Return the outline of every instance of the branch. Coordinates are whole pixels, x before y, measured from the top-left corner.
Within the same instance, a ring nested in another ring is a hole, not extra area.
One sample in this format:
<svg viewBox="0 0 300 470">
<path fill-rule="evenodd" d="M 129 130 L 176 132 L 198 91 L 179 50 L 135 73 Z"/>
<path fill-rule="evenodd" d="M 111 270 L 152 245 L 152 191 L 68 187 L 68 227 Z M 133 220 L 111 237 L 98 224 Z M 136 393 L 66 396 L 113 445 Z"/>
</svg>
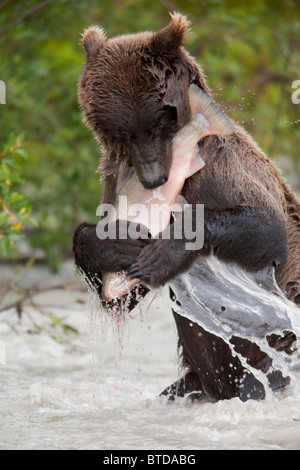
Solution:
<svg viewBox="0 0 300 470">
<path fill-rule="evenodd" d="M 5 26 L 3 26 L 0 30 L 0 34 L 3 34 L 10 30 L 18 23 L 22 21 L 26 18 L 32 15 L 54 1 L 55 0 L 45 0 L 45 1 L 31 8 L 20 15 Z M 9 0 L 5 0 L 0 4 L 0 8 L 6 4 Z"/>
<path fill-rule="evenodd" d="M 3 0 L 0 4 L 0 10 L 2 8 L 12 0 Z"/>
<path fill-rule="evenodd" d="M 69 286 L 75 285 L 77 292 L 78 290 L 78 286 L 76 281 L 71 281 L 65 284 L 61 284 L 45 287 L 32 287 L 27 289 L 24 294 L 22 298 L 0 308 L 0 314 L 10 309 L 15 308 L 20 318 L 23 310 L 23 304 L 29 301 L 32 303 L 32 298 L 38 294 L 43 293 L 54 290 L 65 290 Z"/>
</svg>

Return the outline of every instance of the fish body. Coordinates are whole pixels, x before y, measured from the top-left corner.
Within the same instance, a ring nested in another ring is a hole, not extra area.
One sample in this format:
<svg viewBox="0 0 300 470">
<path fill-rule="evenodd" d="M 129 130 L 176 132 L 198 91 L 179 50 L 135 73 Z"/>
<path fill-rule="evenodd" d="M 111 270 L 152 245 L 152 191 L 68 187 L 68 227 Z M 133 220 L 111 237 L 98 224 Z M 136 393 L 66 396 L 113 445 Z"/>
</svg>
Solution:
<svg viewBox="0 0 300 470">
<path fill-rule="evenodd" d="M 186 179 L 204 167 L 205 163 L 198 152 L 198 141 L 208 135 L 230 135 L 236 130 L 234 125 L 214 102 L 212 98 L 195 85 L 191 85 L 189 91 L 189 100 L 191 112 L 191 120 L 173 137 L 172 150 L 172 161 L 167 182 L 161 187 L 154 189 L 145 189 L 137 177 L 133 167 L 128 167 L 124 162 L 120 167 L 117 184 L 115 207 L 117 219 L 130 221 L 144 225 L 154 238 L 168 226 L 174 206 L 180 207 L 179 196 Z M 108 301 L 126 294 L 136 285 L 142 283 L 137 279 L 131 279 L 124 272 L 120 273 L 104 273 L 102 277 L 103 286 L 102 291 L 103 298 Z M 126 204 L 122 205 L 122 196 L 126 196 Z"/>
</svg>

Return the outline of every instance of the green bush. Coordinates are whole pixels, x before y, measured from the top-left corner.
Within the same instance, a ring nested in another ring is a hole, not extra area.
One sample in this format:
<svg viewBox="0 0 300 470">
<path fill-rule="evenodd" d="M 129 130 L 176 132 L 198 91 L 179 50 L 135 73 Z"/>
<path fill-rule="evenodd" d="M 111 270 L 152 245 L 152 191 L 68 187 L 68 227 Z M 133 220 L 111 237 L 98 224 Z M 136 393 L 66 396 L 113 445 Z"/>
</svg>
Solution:
<svg viewBox="0 0 300 470">
<path fill-rule="evenodd" d="M 24 194 L 24 181 L 22 176 L 23 170 L 23 164 L 28 161 L 29 156 L 22 143 L 22 136 L 17 137 L 12 134 L 2 145 L 0 152 L 0 257 L 5 256 L 15 250 L 15 241 L 20 239 L 23 235 L 23 228 L 29 224 L 37 225 L 30 215 L 32 208 L 30 198 Z"/>
</svg>

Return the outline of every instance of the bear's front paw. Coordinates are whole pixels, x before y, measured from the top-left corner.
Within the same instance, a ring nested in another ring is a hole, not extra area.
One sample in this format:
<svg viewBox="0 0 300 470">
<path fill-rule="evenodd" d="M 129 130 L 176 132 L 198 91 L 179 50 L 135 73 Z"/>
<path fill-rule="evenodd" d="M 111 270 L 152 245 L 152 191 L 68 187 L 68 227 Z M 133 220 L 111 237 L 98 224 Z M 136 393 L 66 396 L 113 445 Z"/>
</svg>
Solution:
<svg viewBox="0 0 300 470">
<path fill-rule="evenodd" d="M 128 275 L 132 278 L 140 279 L 150 286 L 155 287 L 159 287 L 164 285 L 169 279 L 170 272 L 169 271 L 170 263 L 166 262 L 165 257 L 161 251 L 159 244 L 155 242 L 155 244 L 147 246 L 143 249 L 138 257 L 137 261 L 130 266 L 128 270 Z"/>
<path fill-rule="evenodd" d="M 127 272 L 131 278 L 140 279 L 150 286 L 154 287 L 158 287 L 162 286 L 168 282 L 189 269 L 196 259 L 198 255 L 197 251 L 189 250 L 185 250 L 185 241 L 176 239 L 167 240 L 165 239 L 159 239 L 146 246 L 142 249 L 135 263 L 131 264 Z"/>
</svg>

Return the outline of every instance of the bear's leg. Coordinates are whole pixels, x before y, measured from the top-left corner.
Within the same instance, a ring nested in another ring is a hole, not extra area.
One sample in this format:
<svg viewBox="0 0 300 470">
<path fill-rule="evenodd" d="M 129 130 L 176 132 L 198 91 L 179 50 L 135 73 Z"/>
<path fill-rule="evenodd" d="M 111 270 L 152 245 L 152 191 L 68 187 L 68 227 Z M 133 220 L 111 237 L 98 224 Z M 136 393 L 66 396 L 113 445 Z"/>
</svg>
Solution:
<svg viewBox="0 0 300 470">
<path fill-rule="evenodd" d="M 122 311 L 123 306 L 126 305 L 126 309 L 129 313 L 135 307 L 141 298 L 145 297 L 149 289 L 145 286 L 140 285 L 135 287 L 130 293 L 109 302 L 105 301 L 102 297 L 102 271 L 117 271 L 127 266 L 134 256 L 138 254 L 149 240 L 140 240 L 120 239 L 112 240 L 108 239 L 102 240 L 98 239 L 96 231 L 96 225 L 83 223 L 78 226 L 73 235 L 73 250 L 75 258 L 75 262 L 90 289 L 96 292 L 103 306 L 108 310 L 118 310 Z"/>
<path fill-rule="evenodd" d="M 242 339 L 235 336 L 232 336 L 230 343 L 234 345 L 234 349 L 244 357 L 250 365 L 256 369 L 260 370 L 266 374 L 268 385 L 272 391 L 282 389 L 290 383 L 290 378 L 283 376 L 280 370 L 274 370 L 272 367 L 272 360 L 266 353 L 262 352 L 256 344 L 244 338 Z M 275 335 L 266 336 L 269 345 L 279 352 L 283 351 L 288 354 L 293 354 L 292 345 L 295 339 L 294 333 L 286 331 L 282 337 Z"/>
<path fill-rule="evenodd" d="M 206 394 L 204 392 L 198 376 L 194 371 L 188 371 L 186 375 L 165 389 L 160 395 L 165 396 L 169 396 L 169 400 L 172 401 L 174 400 L 176 396 L 181 397 L 187 396 L 193 400 L 202 400 L 206 398 Z"/>
<path fill-rule="evenodd" d="M 132 239 L 129 234 L 130 222 L 119 220 L 106 224 L 105 228 L 110 235 L 102 239 L 98 237 L 96 224 L 81 223 L 76 229 L 73 235 L 73 251 L 76 265 L 80 269 L 88 276 L 92 276 L 99 275 L 103 272 L 114 272 L 122 270 L 127 270 L 133 260 L 137 259 L 143 248 L 148 244 L 154 243 L 152 239 L 147 238 L 148 230 L 144 237 L 136 239 Z"/>
<path fill-rule="evenodd" d="M 265 389 L 262 383 L 248 370 L 242 364 L 238 357 L 233 355 L 231 348 L 223 339 L 206 331 L 199 325 L 173 311 L 179 337 L 179 342 L 185 362 L 190 366 L 190 374 L 198 375 L 199 383 L 195 378 L 189 381 L 188 393 L 201 391 L 201 398 L 204 394 L 208 399 L 215 401 L 237 397 L 244 401 L 251 399 L 259 400 L 265 398 Z M 284 377 L 280 371 L 271 369 L 272 361 L 266 353 L 262 352 L 258 346 L 250 341 L 233 336 L 230 341 L 236 351 L 244 357 L 250 366 L 265 373 L 269 387 L 273 390 L 281 389 L 290 383 L 289 377 Z M 180 381 L 172 385 L 169 393 L 181 396 L 176 390 L 183 391 Z M 193 383 L 196 388 L 192 389 Z"/>
<path fill-rule="evenodd" d="M 210 400 L 215 401 L 237 397 L 244 401 L 250 398 L 255 399 L 260 399 L 265 397 L 265 391 L 263 385 L 250 373 L 243 367 L 238 357 L 233 356 L 229 345 L 219 337 L 206 331 L 197 324 L 173 311 L 179 337 L 179 342 L 182 348 L 183 359 L 190 365 L 191 370 L 197 374 L 203 390 L 205 394 Z"/>
</svg>

